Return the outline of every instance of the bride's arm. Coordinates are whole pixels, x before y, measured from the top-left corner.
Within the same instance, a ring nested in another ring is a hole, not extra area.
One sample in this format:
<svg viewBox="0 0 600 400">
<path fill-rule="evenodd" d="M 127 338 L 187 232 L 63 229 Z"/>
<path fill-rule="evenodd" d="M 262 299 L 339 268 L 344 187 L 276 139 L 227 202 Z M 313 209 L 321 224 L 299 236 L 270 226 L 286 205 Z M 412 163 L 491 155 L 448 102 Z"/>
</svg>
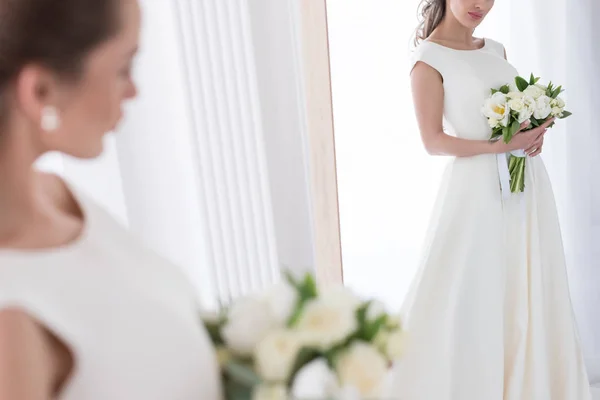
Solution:
<svg viewBox="0 0 600 400">
<path fill-rule="evenodd" d="M 36 322 L 23 312 L 14 310 L 1 310 L 0 315 L 0 399 L 23 400 L 50 400 L 53 396 L 53 388 L 56 374 L 51 347 L 45 336 L 43 331 Z"/>
<path fill-rule="evenodd" d="M 414 106 L 423 144 L 428 153 L 432 155 L 441 155 L 461 157 L 467 157 L 485 154 L 496 154 L 530 147 L 538 136 L 537 128 L 518 135 L 507 145 L 502 141 L 491 142 L 486 140 L 472 140 L 459 138 L 446 134 L 443 129 L 443 115 L 444 93 L 442 78 L 434 68 L 422 62 L 418 62 L 411 73 L 411 78 Z"/>
</svg>

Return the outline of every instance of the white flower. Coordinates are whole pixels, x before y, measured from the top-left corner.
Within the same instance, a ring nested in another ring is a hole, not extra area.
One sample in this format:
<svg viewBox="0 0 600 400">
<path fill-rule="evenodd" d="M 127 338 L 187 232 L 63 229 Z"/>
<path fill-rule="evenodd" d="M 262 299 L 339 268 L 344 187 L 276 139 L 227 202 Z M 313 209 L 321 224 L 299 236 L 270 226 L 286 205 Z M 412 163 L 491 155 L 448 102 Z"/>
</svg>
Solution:
<svg viewBox="0 0 600 400">
<path fill-rule="evenodd" d="M 369 304 L 367 309 L 366 316 L 367 321 L 374 321 L 378 319 L 380 317 L 386 314 L 387 314 L 386 311 L 385 307 L 383 303 L 377 300 L 372 300 Z"/>
<path fill-rule="evenodd" d="M 521 98 L 509 100 L 508 105 L 512 111 L 520 112 L 525 108 L 525 104 L 522 97 Z"/>
<path fill-rule="evenodd" d="M 292 384 L 292 388 L 291 393 L 293 398 L 298 399 L 325 399 L 335 397 L 339 391 L 337 377 L 327 364 L 326 360 L 320 358 L 302 367 L 296 375 Z"/>
<path fill-rule="evenodd" d="M 259 375 L 263 380 L 271 382 L 286 382 L 291 373 L 298 354 L 302 346 L 302 342 L 298 334 L 292 331 L 282 330 L 278 330 L 270 333 L 258 344 L 254 357 L 255 364 Z"/>
<path fill-rule="evenodd" d="M 255 388 L 252 395 L 252 400 L 288 400 L 288 394 L 285 385 L 270 385 L 262 384 Z"/>
<path fill-rule="evenodd" d="M 537 85 L 530 85 L 523 91 L 524 95 L 533 97 L 536 100 L 542 96 L 545 95 L 545 90 L 539 86 Z"/>
<path fill-rule="evenodd" d="M 561 117 L 563 114 L 564 110 L 561 108 L 557 107 L 553 107 L 551 111 L 551 115 L 554 117 Z"/>
<path fill-rule="evenodd" d="M 521 92 L 517 89 L 516 91 L 512 91 L 507 94 L 506 96 L 510 99 L 521 99 L 524 97 L 524 93 Z"/>
<path fill-rule="evenodd" d="M 269 309 L 268 303 L 261 297 L 248 296 L 235 301 L 229 312 L 227 322 L 222 330 L 222 335 L 226 343 L 231 350 L 238 355 L 243 356 L 248 356 L 252 355 L 257 345 L 268 333 L 276 324 L 274 319 Z"/>
<path fill-rule="evenodd" d="M 387 344 L 385 349 L 385 353 L 390 360 L 395 360 L 400 358 L 404 352 L 405 347 L 406 343 L 406 333 L 400 330 L 395 330 L 389 334 L 387 340 Z"/>
<path fill-rule="evenodd" d="M 489 118 L 488 121 L 489 126 L 493 129 L 499 126 L 499 121 L 497 119 L 493 118 Z"/>
<path fill-rule="evenodd" d="M 551 114 L 552 108 L 550 105 L 551 99 L 547 96 L 544 95 L 539 97 L 536 101 L 536 107 L 533 116 L 539 120 L 543 120 L 547 118 Z"/>
<path fill-rule="evenodd" d="M 482 111 L 484 115 L 488 118 L 493 118 L 500 122 L 501 126 L 507 126 L 509 120 L 510 114 L 510 110 L 507 103 L 507 98 L 502 92 L 497 92 L 485 101 Z"/>
<path fill-rule="evenodd" d="M 554 99 L 556 102 L 557 107 L 562 108 L 564 109 L 566 105 L 564 100 L 560 97 L 556 97 L 558 98 Z"/>
<path fill-rule="evenodd" d="M 540 89 L 541 89 L 545 94 L 548 88 L 546 85 L 543 85 L 538 83 L 538 84 L 533 85 Z"/>
<path fill-rule="evenodd" d="M 344 308 L 351 308 L 355 310 L 363 303 L 362 299 L 355 294 L 352 290 L 346 287 L 339 285 L 335 285 L 337 286 L 329 287 L 322 291 L 319 297 L 322 301 L 327 303 L 333 306 Z"/>
<path fill-rule="evenodd" d="M 522 99 L 524 106 L 524 108 L 519 112 L 518 117 L 517 119 L 519 123 L 522 123 L 529 120 L 533 114 L 536 108 L 536 102 L 534 98 L 530 96 L 524 96 Z"/>
<path fill-rule="evenodd" d="M 304 310 L 295 327 L 295 328 L 303 337 L 309 345 L 316 346 L 322 349 L 326 349 L 343 341 L 358 328 L 356 314 L 356 310 L 353 305 L 341 304 L 321 298 L 318 298 L 307 303 Z"/>
<path fill-rule="evenodd" d="M 380 396 L 388 369 L 387 360 L 372 346 L 363 342 L 354 342 L 346 352 L 342 353 L 336 361 L 336 369 L 341 387 L 352 387 L 357 389 L 363 398 L 377 398 Z"/>
<path fill-rule="evenodd" d="M 275 321 L 281 327 L 285 326 L 295 309 L 297 305 L 299 297 L 297 290 L 287 282 L 283 282 L 277 285 L 276 285 L 269 290 L 266 296 L 266 300 Z"/>
</svg>

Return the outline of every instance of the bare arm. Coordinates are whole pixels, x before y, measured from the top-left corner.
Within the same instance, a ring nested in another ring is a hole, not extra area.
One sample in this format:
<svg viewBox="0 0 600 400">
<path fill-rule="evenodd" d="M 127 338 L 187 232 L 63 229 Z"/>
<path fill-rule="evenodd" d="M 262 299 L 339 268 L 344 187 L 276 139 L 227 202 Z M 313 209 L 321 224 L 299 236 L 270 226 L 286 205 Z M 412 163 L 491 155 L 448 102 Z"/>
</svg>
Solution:
<svg viewBox="0 0 600 400">
<path fill-rule="evenodd" d="M 458 138 L 445 133 L 442 126 L 443 116 L 444 92 L 442 78 L 436 70 L 427 64 L 419 62 L 412 71 L 411 76 L 413 99 L 418 123 L 423 144 L 428 153 L 432 155 L 444 155 L 460 157 L 466 157 L 484 154 L 494 154 L 504 152 L 500 142 L 492 143 L 486 140 L 471 140 Z"/>
<path fill-rule="evenodd" d="M 494 154 L 503 153 L 519 149 L 525 149 L 530 147 L 538 137 L 544 127 L 534 129 L 515 136 L 509 144 L 505 144 L 502 140 L 495 142 L 491 142 L 487 140 L 472 140 L 459 138 L 446 134 L 443 129 L 443 115 L 444 93 L 442 78 L 434 68 L 422 62 L 418 62 L 411 73 L 411 78 L 414 106 L 423 144 L 428 153 L 432 155 L 443 155 L 459 157 L 469 157 L 484 154 Z"/>
<path fill-rule="evenodd" d="M 14 310 L 0 311 L 0 400 L 51 400 L 54 377 L 52 355 L 52 351 L 42 328 L 23 312 Z"/>
</svg>

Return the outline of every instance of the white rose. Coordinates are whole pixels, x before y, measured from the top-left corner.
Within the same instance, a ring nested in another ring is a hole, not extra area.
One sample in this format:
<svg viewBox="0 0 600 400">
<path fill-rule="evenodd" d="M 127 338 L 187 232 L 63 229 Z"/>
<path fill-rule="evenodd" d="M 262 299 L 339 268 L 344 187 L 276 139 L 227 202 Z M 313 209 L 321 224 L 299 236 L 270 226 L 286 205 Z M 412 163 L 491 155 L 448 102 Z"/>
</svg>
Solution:
<svg viewBox="0 0 600 400">
<path fill-rule="evenodd" d="M 507 126 L 509 120 L 510 114 L 510 110 L 507 103 L 507 98 L 502 92 L 496 92 L 491 97 L 486 100 L 482 109 L 483 114 L 488 118 L 492 118 L 498 120 L 502 126 Z"/>
<path fill-rule="evenodd" d="M 557 97 L 556 99 L 557 107 L 562 108 L 564 109 L 566 104 L 565 105 L 565 101 L 560 97 Z"/>
<path fill-rule="evenodd" d="M 493 118 L 489 118 L 488 121 L 489 126 L 493 129 L 499 126 L 499 121 L 497 119 Z"/>
<path fill-rule="evenodd" d="M 536 85 L 530 85 L 523 91 L 524 95 L 533 97 L 536 100 L 542 96 L 545 95 L 545 90 Z"/>
<path fill-rule="evenodd" d="M 336 370 L 340 383 L 341 387 L 352 387 L 357 389 L 363 398 L 376 398 L 380 397 L 383 386 L 388 369 L 387 360 L 372 346 L 363 342 L 354 342 L 349 349 L 340 355 L 336 362 Z"/>
<path fill-rule="evenodd" d="M 285 385 L 268 385 L 264 384 L 260 385 L 253 390 L 252 400 L 288 400 L 288 394 Z"/>
<path fill-rule="evenodd" d="M 536 101 L 536 107 L 534 113 L 534 117 L 539 120 L 543 120 L 547 118 L 551 113 L 552 109 L 550 105 L 551 99 L 547 96 L 544 95 L 539 97 Z"/>
<path fill-rule="evenodd" d="M 282 330 L 278 330 L 270 333 L 259 343 L 254 354 L 254 361 L 259 375 L 263 380 L 271 382 L 285 382 L 289 377 L 299 352 L 302 347 L 302 342 L 298 334 L 291 331 Z"/>
<path fill-rule="evenodd" d="M 299 297 L 297 290 L 288 283 L 287 282 L 283 282 L 277 285 L 276 285 L 269 290 L 266 296 L 266 300 L 273 316 L 277 324 L 281 327 L 285 326 L 295 309 L 297 305 Z"/>
<path fill-rule="evenodd" d="M 524 93 L 521 92 L 517 89 L 516 91 L 512 91 L 507 94 L 506 96 L 510 99 L 521 99 L 524 97 Z"/>
<path fill-rule="evenodd" d="M 293 398 L 298 399 L 325 399 L 335 397 L 339 391 L 337 377 L 324 359 L 320 358 L 300 368 L 292 383 L 291 393 Z"/>
<path fill-rule="evenodd" d="M 345 340 L 348 336 L 355 332 L 358 327 L 356 316 L 356 310 L 354 306 L 335 303 L 322 298 L 318 298 L 307 303 L 303 312 L 294 328 L 303 336 L 307 344 L 318 347 L 322 349 L 326 349 Z"/>
<path fill-rule="evenodd" d="M 525 108 L 525 104 L 522 97 L 517 99 L 513 99 L 508 102 L 508 105 L 512 111 L 520 112 Z"/>
<path fill-rule="evenodd" d="M 236 301 L 229 311 L 227 321 L 222 330 L 222 334 L 225 341 L 229 348 L 235 353 L 241 356 L 248 356 L 252 355 L 257 345 L 268 333 L 276 324 L 274 319 L 269 309 L 268 303 L 261 297 L 247 296 Z"/>
</svg>

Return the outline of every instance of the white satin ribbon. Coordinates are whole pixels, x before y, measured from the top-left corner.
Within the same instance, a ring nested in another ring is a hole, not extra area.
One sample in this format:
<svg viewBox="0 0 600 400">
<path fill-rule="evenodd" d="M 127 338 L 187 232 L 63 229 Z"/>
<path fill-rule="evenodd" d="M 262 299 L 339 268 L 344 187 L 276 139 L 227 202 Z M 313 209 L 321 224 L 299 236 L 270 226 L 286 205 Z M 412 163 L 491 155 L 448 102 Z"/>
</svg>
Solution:
<svg viewBox="0 0 600 400">
<path fill-rule="evenodd" d="M 497 162 L 502 196 L 505 200 L 511 196 L 510 181 L 510 173 L 509 169 L 508 156 L 512 155 L 516 157 L 526 157 L 526 153 L 522 150 L 517 150 L 509 153 L 505 153 L 497 154 Z"/>
</svg>

